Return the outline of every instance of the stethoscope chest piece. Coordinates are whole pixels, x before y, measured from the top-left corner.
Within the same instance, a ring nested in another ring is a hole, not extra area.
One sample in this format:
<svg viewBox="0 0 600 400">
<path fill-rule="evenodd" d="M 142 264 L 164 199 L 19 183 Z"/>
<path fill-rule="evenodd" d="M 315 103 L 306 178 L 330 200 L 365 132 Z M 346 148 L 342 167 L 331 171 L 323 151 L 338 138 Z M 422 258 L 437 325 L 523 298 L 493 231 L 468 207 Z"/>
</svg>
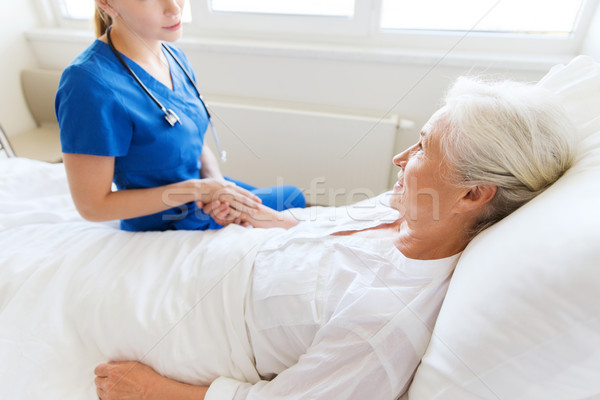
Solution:
<svg viewBox="0 0 600 400">
<path fill-rule="evenodd" d="M 174 127 L 177 123 L 181 124 L 181 121 L 177 114 L 171 109 L 167 109 L 163 105 L 149 90 L 142 82 L 134 72 L 127 64 L 114 46 L 110 36 L 110 32 L 113 26 L 108 26 L 106 33 L 107 41 L 111 50 L 129 73 L 144 91 L 162 111 L 165 115 L 164 118 L 171 127 Z M 211 129 L 216 144 L 223 162 L 226 162 L 226 152 L 221 149 L 220 143 L 215 129 L 213 125 L 211 116 L 203 100 L 199 90 L 196 84 L 181 62 L 171 50 L 170 48 L 163 43 L 162 46 L 178 65 L 184 73 L 191 84 L 194 88 L 197 94 L 201 104 L 205 111 L 208 119 L 208 123 Z"/>
<path fill-rule="evenodd" d="M 181 124 L 181 120 L 180 119 L 174 111 L 170 109 L 166 109 L 165 118 L 165 119 L 172 127 L 179 123 Z"/>
</svg>

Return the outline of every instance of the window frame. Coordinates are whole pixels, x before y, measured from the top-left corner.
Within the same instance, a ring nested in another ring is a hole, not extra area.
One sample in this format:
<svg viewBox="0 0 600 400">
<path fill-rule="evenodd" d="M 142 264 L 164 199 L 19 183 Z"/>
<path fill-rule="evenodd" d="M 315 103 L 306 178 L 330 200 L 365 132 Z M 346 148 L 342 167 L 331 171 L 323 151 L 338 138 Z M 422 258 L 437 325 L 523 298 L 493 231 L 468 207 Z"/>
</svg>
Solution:
<svg viewBox="0 0 600 400">
<path fill-rule="evenodd" d="M 209 12 L 210 0 L 187 0 L 187 6 L 191 6 L 192 23 L 185 24 L 186 35 L 201 37 L 268 41 L 317 44 L 336 44 L 366 47 L 448 52 L 452 51 L 522 55 L 567 55 L 576 54 L 582 44 L 600 0 L 585 0 L 576 21 L 574 30 L 570 35 L 560 36 L 506 33 L 490 33 L 482 32 L 411 30 L 385 31 L 379 29 L 379 17 L 382 7 L 382 0 L 355 0 L 355 18 L 301 15 L 288 15 L 251 13 Z M 62 16 L 61 0 L 37 0 L 43 21 L 57 28 L 91 30 L 92 23 L 88 20 L 76 20 Z"/>
<path fill-rule="evenodd" d="M 400 30 L 393 32 L 379 31 L 376 35 L 380 45 L 414 49 L 475 52 L 494 52 L 506 54 L 553 55 L 575 54 L 580 49 L 600 0 L 584 0 L 582 7 L 576 19 L 573 32 L 568 35 L 523 34 L 507 32 L 452 31 L 418 30 Z"/>
<path fill-rule="evenodd" d="M 317 41 L 319 37 L 363 37 L 368 35 L 371 23 L 369 9 L 371 0 L 355 0 L 354 18 L 335 16 L 293 15 L 251 13 L 213 12 L 209 11 L 211 0 L 188 0 L 192 13 L 192 20 L 199 22 L 186 25 L 186 32 L 201 35 L 231 37 L 241 37 L 261 39 L 270 37 L 274 34 L 283 39 L 308 39 L 312 41 Z"/>
<path fill-rule="evenodd" d="M 92 25 L 93 21 L 89 20 L 80 20 L 66 17 L 63 13 L 63 0 L 36 0 L 37 8 L 41 14 L 41 18 L 46 21 L 46 25 L 50 24 L 55 27 L 69 29 L 81 29 L 79 30 L 89 29 Z"/>
</svg>

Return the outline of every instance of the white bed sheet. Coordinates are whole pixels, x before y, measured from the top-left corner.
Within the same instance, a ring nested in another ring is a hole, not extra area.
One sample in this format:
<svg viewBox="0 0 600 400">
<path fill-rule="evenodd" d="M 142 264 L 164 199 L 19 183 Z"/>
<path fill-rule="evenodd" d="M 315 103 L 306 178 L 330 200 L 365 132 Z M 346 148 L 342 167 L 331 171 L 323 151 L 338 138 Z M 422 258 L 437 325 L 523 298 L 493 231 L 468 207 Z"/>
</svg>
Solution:
<svg viewBox="0 0 600 400">
<path fill-rule="evenodd" d="M 141 359 L 166 376 L 194 383 L 208 383 L 221 374 L 252 382 L 259 378 L 253 367 L 248 344 L 241 339 L 198 336 L 197 323 L 231 324 L 231 330 L 236 331 L 236 324 L 243 323 L 240 297 L 248 283 L 252 260 L 261 243 L 279 230 L 250 230 L 235 225 L 214 232 L 155 232 L 135 233 L 119 231 L 116 223 L 92 223 L 82 220 L 75 210 L 68 191 L 63 167 L 24 159 L 0 160 L 0 361 L 0 399 L 96 399 L 92 372 L 97 364 L 111 360 Z M 226 346 L 232 355 L 229 362 L 215 363 L 208 370 L 205 363 L 193 362 L 196 354 L 221 354 Z M 222 290 L 211 290 L 219 285 L 223 286 L 226 296 L 212 295 Z"/>
</svg>

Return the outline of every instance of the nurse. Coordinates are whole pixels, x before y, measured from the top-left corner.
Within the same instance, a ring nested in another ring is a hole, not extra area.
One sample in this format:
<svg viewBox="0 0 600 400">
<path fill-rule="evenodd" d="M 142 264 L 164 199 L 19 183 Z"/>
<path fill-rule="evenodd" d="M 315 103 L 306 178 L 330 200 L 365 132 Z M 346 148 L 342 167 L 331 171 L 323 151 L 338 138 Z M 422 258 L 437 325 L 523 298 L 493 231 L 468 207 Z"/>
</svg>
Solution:
<svg viewBox="0 0 600 400">
<path fill-rule="evenodd" d="M 197 90 L 191 65 L 182 50 L 162 42 L 174 42 L 182 36 L 181 16 L 185 0 L 96 0 L 96 32 L 98 39 L 72 62 L 63 72 L 56 97 L 55 108 L 60 127 L 63 158 L 74 203 L 83 217 L 91 221 L 121 220 L 121 229 L 130 231 L 219 229 L 223 224 L 242 221 L 229 216 L 229 210 L 253 209 L 262 204 L 277 210 L 305 206 L 304 196 L 298 188 L 287 186 L 258 189 L 238 181 L 223 177 L 216 158 L 204 140 L 210 118 Z M 219 224 L 210 215 L 220 215 Z M 112 191 L 113 181 L 118 190 Z"/>
</svg>

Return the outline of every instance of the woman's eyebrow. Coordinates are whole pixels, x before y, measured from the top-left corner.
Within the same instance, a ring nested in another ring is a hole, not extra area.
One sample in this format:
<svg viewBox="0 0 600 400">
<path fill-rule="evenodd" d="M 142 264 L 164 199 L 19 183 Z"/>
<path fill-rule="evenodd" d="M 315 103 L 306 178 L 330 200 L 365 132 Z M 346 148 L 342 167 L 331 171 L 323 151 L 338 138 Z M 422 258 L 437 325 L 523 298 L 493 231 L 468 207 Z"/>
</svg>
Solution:
<svg viewBox="0 0 600 400">
<path fill-rule="evenodd" d="M 421 139 L 425 139 L 431 131 L 433 127 L 433 123 L 431 121 L 427 121 L 422 127 L 420 131 L 420 137 Z"/>
</svg>

